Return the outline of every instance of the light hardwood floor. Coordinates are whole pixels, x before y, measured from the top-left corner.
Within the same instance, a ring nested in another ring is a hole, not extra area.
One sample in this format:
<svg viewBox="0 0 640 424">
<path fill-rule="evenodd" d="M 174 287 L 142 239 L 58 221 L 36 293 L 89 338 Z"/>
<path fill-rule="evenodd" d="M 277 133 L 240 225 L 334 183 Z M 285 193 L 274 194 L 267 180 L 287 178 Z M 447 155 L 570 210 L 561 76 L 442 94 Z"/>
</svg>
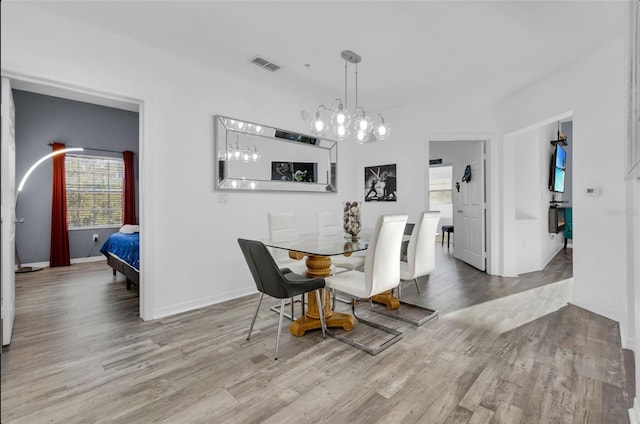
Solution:
<svg viewBox="0 0 640 424">
<path fill-rule="evenodd" d="M 257 294 L 152 322 L 137 319 L 137 293 L 126 289 L 123 277 L 114 277 L 104 263 L 81 264 L 16 276 L 17 311 L 12 345 L 2 355 L 1 417 L 3 423 L 465 423 L 626 423 L 633 387 L 626 378 L 617 323 L 566 303 L 571 294 L 571 250 L 561 252 L 545 270 L 515 278 L 491 277 L 453 259 L 445 246 L 438 249 L 436 272 L 420 280 L 421 296 L 412 284 L 404 283 L 403 297 L 440 310 L 440 317 L 418 328 L 367 311 L 367 304 L 358 305 L 366 316 L 403 330 L 405 339 L 374 357 L 314 331 L 299 339 L 283 330 L 279 361 L 272 360 L 278 316 L 264 302 L 250 342 L 245 339 Z"/>
</svg>

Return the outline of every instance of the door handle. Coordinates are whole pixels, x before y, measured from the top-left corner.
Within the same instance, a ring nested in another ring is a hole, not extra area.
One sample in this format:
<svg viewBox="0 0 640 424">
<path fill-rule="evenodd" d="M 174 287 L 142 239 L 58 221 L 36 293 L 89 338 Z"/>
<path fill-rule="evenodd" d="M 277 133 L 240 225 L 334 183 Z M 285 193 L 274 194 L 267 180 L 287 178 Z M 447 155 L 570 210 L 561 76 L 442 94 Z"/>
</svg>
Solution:
<svg viewBox="0 0 640 424">
<path fill-rule="evenodd" d="M 459 210 L 455 211 L 458 213 L 463 213 L 463 210 Z"/>
</svg>

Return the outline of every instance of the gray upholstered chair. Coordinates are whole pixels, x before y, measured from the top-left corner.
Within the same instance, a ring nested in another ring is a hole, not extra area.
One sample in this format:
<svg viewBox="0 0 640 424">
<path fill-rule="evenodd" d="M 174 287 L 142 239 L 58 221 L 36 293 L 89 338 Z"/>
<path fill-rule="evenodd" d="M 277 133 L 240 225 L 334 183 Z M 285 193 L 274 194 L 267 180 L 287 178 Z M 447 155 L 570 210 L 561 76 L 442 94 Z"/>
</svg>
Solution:
<svg viewBox="0 0 640 424">
<path fill-rule="evenodd" d="M 250 325 L 247 341 L 249 340 L 264 294 L 281 299 L 279 323 L 275 351 L 275 357 L 277 361 L 279 343 L 284 312 L 285 300 L 296 296 L 315 291 L 316 299 L 318 303 L 322 332 L 325 337 L 324 309 L 322 299 L 325 297 L 320 295 L 319 291 L 325 287 L 325 280 L 321 278 L 311 278 L 292 272 L 286 269 L 280 269 L 263 243 L 259 241 L 249 240 L 239 238 L 238 241 L 257 288 L 261 295 Z"/>
<path fill-rule="evenodd" d="M 400 249 L 407 218 L 406 214 L 400 215 L 382 215 L 378 219 L 365 256 L 364 272 L 347 272 L 334 275 L 326 278 L 326 286 L 332 290 L 336 290 L 351 296 L 352 313 L 359 322 L 377 328 L 392 335 L 392 337 L 376 347 L 367 346 L 357 341 L 339 334 L 327 331 L 331 336 L 374 355 L 385 349 L 402 338 L 402 333 L 396 330 L 358 317 L 355 310 L 356 298 L 366 299 L 397 287 L 400 281 L 400 267 L 399 263 Z"/>
<path fill-rule="evenodd" d="M 321 211 L 317 213 L 317 224 L 318 234 L 331 236 L 333 235 L 338 236 L 344 233 L 342 226 L 338 224 L 338 220 L 335 212 L 327 211 Z M 355 270 L 363 267 L 364 265 L 365 256 L 357 252 L 348 257 L 342 256 L 332 256 L 332 264 L 339 268 L 343 268 L 349 270 Z"/>
</svg>

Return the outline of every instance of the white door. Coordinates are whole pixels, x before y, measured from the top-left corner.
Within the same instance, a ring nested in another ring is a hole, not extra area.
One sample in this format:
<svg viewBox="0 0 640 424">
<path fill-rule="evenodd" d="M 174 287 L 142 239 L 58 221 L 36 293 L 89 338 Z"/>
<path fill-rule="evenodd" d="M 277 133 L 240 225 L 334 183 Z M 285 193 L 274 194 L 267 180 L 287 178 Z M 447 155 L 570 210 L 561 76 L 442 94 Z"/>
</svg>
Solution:
<svg viewBox="0 0 640 424">
<path fill-rule="evenodd" d="M 15 204 L 16 200 L 15 173 L 15 111 L 9 79 L 2 77 L 1 94 L 1 135 L 1 223 L 0 230 L 1 234 L 0 257 L 1 292 L 2 296 L 1 306 L 2 322 L 2 346 L 10 343 L 15 315 Z"/>
<path fill-rule="evenodd" d="M 454 190 L 454 211 L 453 215 L 454 227 L 454 257 L 459 259 L 483 271 L 485 270 L 485 196 L 484 141 L 466 142 L 461 154 L 461 162 L 457 161 L 459 169 L 454 169 L 454 179 L 460 183 L 460 191 Z M 468 182 L 462 181 L 467 165 L 470 165 L 471 177 Z"/>
</svg>

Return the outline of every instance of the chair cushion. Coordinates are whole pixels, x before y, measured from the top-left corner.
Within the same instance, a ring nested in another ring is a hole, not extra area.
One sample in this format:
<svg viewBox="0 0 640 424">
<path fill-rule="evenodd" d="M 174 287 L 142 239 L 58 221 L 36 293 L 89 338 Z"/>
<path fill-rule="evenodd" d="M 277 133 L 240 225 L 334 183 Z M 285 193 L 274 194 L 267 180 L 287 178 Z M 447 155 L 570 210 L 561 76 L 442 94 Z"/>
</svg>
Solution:
<svg viewBox="0 0 640 424">
<path fill-rule="evenodd" d="M 289 258 L 282 258 L 282 259 L 274 257 L 274 261 L 275 260 L 279 268 L 289 268 L 290 272 L 301 274 L 305 274 L 307 269 L 304 260 L 297 260 Z"/>
<path fill-rule="evenodd" d="M 332 256 L 332 264 L 337 267 L 344 268 L 352 270 L 363 267 L 365 260 L 365 256 L 358 256 L 354 255 L 349 257 L 339 256 Z"/>
<path fill-rule="evenodd" d="M 365 275 L 363 272 L 355 271 L 348 271 L 350 272 L 345 272 L 329 277 L 325 277 L 326 287 L 347 293 L 353 296 L 361 298 L 369 298 L 365 281 Z"/>
</svg>

